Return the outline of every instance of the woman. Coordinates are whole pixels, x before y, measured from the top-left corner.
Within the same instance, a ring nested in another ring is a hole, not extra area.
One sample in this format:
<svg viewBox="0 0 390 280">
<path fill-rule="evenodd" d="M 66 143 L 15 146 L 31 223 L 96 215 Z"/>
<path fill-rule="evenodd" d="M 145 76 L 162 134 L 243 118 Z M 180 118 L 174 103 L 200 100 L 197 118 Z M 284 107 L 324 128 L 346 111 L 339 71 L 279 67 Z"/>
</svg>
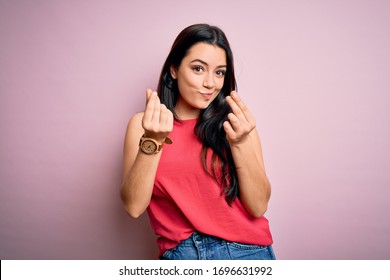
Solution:
<svg viewBox="0 0 390 280">
<path fill-rule="evenodd" d="M 121 195 L 126 211 L 134 218 L 138 217 L 147 209 L 151 224 L 158 238 L 159 254 L 160 259 L 276 259 L 271 246 L 272 240 L 267 219 L 262 215 L 266 212 L 270 194 L 270 185 L 265 172 L 260 141 L 253 116 L 237 94 L 232 52 L 225 34 L 217 27 L 204 24 L 197 24 L 185 28 L 176 39 L 162 69 L 157 92 L 147 89 L 145 111 L 137 114 L 130 119 L 127 130 L 124 149 L 124 174 Z"/>
</svg>

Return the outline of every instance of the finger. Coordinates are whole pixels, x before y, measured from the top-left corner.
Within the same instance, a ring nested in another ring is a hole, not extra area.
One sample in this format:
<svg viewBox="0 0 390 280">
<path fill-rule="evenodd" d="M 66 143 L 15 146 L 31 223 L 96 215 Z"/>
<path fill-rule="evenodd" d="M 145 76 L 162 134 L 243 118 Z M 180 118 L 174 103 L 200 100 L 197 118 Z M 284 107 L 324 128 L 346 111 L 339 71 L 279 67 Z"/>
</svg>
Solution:
<svg viewBox="0 0 390 280">
<path fill-rule="evenodd" d="M 229 105 L 231 109 L 233 114 L 237 116 L 238 118 L 245 119 L 245 115 L 244 114 L 236 102 L 231 96 L 227 96 L 226 99 L 226 100 Z"/>
<path fill-rule="evenodd" d="M 170 133 L 173 129 L 173 125 L 174 121 L 173 113 L 168 109 L 167 108 L 168 113 L 167 111 L 167 129 Z"/>
<path fill-rule="evenodd" d="M 245 118 L 249 123 L 253 123 L 254 121 L 254 119 L 251 113 L 248 108 L 243 101 L 238 95 L 237 92 L 233 91 L 231 93 L 231 97 L 235 103 L 238 107 Z"/>
<path fill-rule="evenodd" d="M 160 120 L 159 120 L 161 125 L 165 128 L 167 125 L 168 121 L 169 111 L 164 104 L 160 104 Z"/>
<path fill-rule="evenodd" d="M 145 108 L 152 94 L 152 90 L 148 88 L 146 91 L 146 95 L 145 106 Z"/>
<path fill-rule="evenodd" d="M 148 89 L 147 93 L 147 97 L 149 94 L 149 98 L 147 100 L 144 115 L 144 120 L 148 122 L 152 121 L 155 104 L 155 102 L 156 96 L 154 95 L 153 94 L 151 90 L 150 89 L 150 93 Z"/>
<path fill-rule="evenodd" d="M 244 114 L 248 111 L 249 113 L 249 109 L 248 108 L 243 101 L 238 95 L 237 92 L 233 91 L 231 94 L 232 98 L 233 99 Z"/>
<path fill-rule="evenodd" d="M 157 92 L 153 91 L 152 96 L 154 103 L 153 113 L 152 120 L 155 124 L 159 123 L 160 119 L 160 117 L 161 105 L 160 100 L 157 95 Z"/>
<path fill-rule="evenodd" d="M 239 105 L 239 103 L 243 103 L 235 91 L 232 91 L 230 95 L 226 97 L 229 104 L 232 108 L 233 111 L 234 109 L 237 113 L 242 110 L 241 109 Z"/>
<path fill-rule="evenodd" d="M 225 121 L 223 124 L 223 127 L 225 131 L 227 138 L 230 139 L 234 138 L 236 134 L 229 121 Z"/>
<path fill-rule="evenodd" d="M 146 101 L 148 101 L 151 96 L 153 92 L 151 88 L 150 90 L 149 87 L 146 92 Z"/>
<path fill-rule="evenodd" d="M 161 113 L 160 120 L 161 118 L 161 124 L 164 125 L 165 131 L 167 132 L 171 132 L 173 128 L 173 116 L 172 112 L 168 109 L 167 109 L 165 105 L 161 105 L 165 107 L 164 108 Z"/>
<path fill-rule="evenodd" d="M 231 113 L 229 113 L 227 117 L 230 124 L 235 133 L 239 133 L 242 129 L 242 125 L 239 119 L 235 114 Z"/>
<path fill-rule="evenodd" d="M 174 121 L 174 117 L 172 112 L 170 110 L 168 118 L 168 121 L 167 121 L 171 132 L 173 129 Z"/>
<path fill-rule="evenodd" d="M 246 108 L 246 106 L 242 100 L 238 95 L 236 91 L 232 91 L 230 95 L 232 98 L 236 103 L 241 110 L 245 110 Z"/>
</svg>

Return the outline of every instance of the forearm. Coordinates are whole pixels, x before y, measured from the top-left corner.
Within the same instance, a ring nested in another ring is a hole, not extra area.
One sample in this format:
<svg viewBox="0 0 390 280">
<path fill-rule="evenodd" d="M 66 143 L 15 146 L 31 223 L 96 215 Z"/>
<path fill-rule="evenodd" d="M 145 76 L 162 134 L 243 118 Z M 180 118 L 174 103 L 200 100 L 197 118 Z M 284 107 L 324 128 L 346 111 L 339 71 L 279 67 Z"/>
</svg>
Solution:
<svg viewBox="0 0 390 280">
<path fill-rule="evenodd" d="M 126 210 L 130 216 L 137 218 L 145 211 L 149 204 L 152 196 L 154 181 L 161 155 L 161 149 L 164 143 L 167 137 L 173 128 L 173 115 L 171 111 L 167 109 L 165 105 L 161 104 L 157 94 L 150 89 L 146 90 L 146 103 L 145 112 L 139 113 L 133 116 L 128 123 L 124 146 L 123 177 L 121 192 L 121 197 Z"/>
<path fill-rule="evenodd" d="M 135 218 L 139 217 L 144 212 L 148 206 L 152 195 L 155 177 L 158 165 L 161 155 L 161 153 L 150 155 L 144 154 L 143 152 L 139 151 L 132 166 L 125 176 L 122 184 L 121 195 L 125 208 L 129 215 Z"/>
<path fill-rule="evenodd" d="M 256 217 L 261 217 L 266 212 L 271 191 L 269 182 L 265 172 L 262 156 L 261 146 L 258 139 L 255 134 L 251 134 L 246 137 L 245 141 L 231 147 L 233 158 L 236 166 L 239 188 L 239 196 L 241 201 L 249 214 Z"/>
</svg>

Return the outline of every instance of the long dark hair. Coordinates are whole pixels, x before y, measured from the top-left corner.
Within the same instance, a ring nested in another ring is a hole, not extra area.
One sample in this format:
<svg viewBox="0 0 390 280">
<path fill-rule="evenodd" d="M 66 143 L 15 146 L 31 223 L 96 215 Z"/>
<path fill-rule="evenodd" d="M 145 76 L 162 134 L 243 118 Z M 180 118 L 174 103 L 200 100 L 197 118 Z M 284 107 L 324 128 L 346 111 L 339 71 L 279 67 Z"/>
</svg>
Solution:
<svg viewBox="0 0 390 280">
<path fill-rule="evenodd" d="M 206 24 L 196 24 L 183 29 L 174 42 L 162 69 L 157 90 L 161 101 L 164 104 L 172 111 L 176 120 L 180 121 L 174 109 L 179 97 L 179 92 L 176 80 L 172 77 L 170 72 L 171 66 L 178 67 L 190 48 L 194 45 L 201 42 L 217 46 L 225 50 L 226 55 L 227 67 L 223 86 L 220 92 L 210 105 L 200 113 L 194 132 L 203 144 L 201 159 L 204 167 L 207 172 L 214 177 L 217 182 L 222 185 L 222 191 L 229 205 L 238 197 L 238 179 L 230 147 L 223 128 L 223 124 L 231 110 L 225 99 L 229 95 L 232 90 L 236 90 L 236 82 L 234 72 L 233 55 L 228 41 L 224 33 L 220 28 Z M 211 169 L 207 165 L 206 160 L 209 149 L 213 151 Z"/>
</svg>

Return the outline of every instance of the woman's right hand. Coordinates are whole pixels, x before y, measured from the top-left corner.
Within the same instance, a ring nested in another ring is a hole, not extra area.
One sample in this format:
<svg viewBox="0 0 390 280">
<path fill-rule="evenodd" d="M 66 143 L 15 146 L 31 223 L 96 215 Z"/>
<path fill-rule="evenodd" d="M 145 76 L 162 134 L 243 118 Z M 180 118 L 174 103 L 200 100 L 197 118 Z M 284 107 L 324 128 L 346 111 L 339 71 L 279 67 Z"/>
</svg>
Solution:
<svg viewBox="0 0 390 280">
<path fill-rule="evenodd" d="M 142 126 L 145 131 L 145 137 L 153 138 L 161 143 L 163 143 L 173 128 L 173 114 L 165 105 L 161 103 L 156 91 L 152 91 L 151 89 L 147 89 L 146 94 L 146 105 L 144 114 L 142 120 Z"/>
<path fill-rule="evenodd" d="M 155 177 L 161 155 L 159 152 L 153 156 L 146 155 L 140 151 L 139 146 L 140 138 L 144 133 L 145 137 L 152 138 L 163 144 L 173 128 L 173 115 L 171 111 L 167 109 L 165 105 L 161 104 L 156 92 L 148 89 L 146 93 L 146 104 L 144 112 L 135 114 L 129 121 L 126 133 L 124 148 L 123 179 L 122 183 L 121 196 L 125 208 L 129 215 L 135 218 L 139 217 L 147 208 L 150 202 L 152 195 Z"/>
</svg>

